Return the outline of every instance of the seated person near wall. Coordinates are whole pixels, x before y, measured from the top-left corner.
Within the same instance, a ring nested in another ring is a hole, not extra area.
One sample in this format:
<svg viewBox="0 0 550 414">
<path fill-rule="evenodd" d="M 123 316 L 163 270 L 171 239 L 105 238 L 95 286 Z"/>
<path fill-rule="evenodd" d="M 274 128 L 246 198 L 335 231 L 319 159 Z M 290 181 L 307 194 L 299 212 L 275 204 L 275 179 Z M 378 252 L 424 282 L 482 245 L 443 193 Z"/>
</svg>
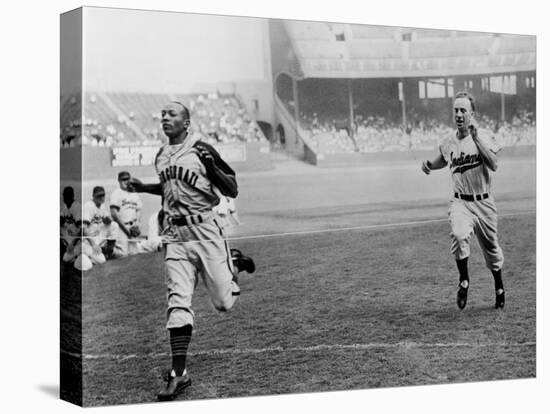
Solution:
<svg viewBox="0 0 550 414">
<path fill-rule="evenodd" d="M 61 206 L 60 219 L 61 255 L 62 257 L 68 245 L 72 238 L 71 234 L 75 232 L 76 219 L 81 217 L 81 204 L 75 200 L 74 190 L 70 185 L 63 188 L 63 201 Z"/>
<path fill-rule="evenodd" d="M 105 189 L 99 185 L 93 188 L 92 199 L 87 201 L 84 206 L 83 213 L 83 221 L 87 226 L 87 230 L 88 236 L 92 238 L 96 245 L 100 247 L 104 255 L 107 259 L 121 257 L 123 253 L 120 248 L 115 244 L 118 237 L 119 227 L 112 219 L 109 209 L 105 200 Z"/>
<path fill-rule="evenodd" d="M 69 242 L 63 257 L 63 263 L 72 264 L 78 271 L 86 271 L 91 269 L 93 265 L 105 263 L 105 258 L 99 246 L 95 243 L 94 238 L 89 236 L 88 229 L 88 224 L 78 216 L 74 228 L 69 230 Z"/>
<path fill-rule="evenodd" d="M 118 175 L 119 188 L 115 189 L 111 195 L 110 204 L 111 217 L 118 224 L 119 228 L 116 246 L 121 256 L 125 256 L 138 253 L 137 246 L 138 241 L 137 238 L 141 233 L 140 226 L 140 220 L 142 205 L 141 197 L 136 193 L 127 191 L 130 178 L 130 174 L 126 171 L 122 171 Z"/>
</svg>

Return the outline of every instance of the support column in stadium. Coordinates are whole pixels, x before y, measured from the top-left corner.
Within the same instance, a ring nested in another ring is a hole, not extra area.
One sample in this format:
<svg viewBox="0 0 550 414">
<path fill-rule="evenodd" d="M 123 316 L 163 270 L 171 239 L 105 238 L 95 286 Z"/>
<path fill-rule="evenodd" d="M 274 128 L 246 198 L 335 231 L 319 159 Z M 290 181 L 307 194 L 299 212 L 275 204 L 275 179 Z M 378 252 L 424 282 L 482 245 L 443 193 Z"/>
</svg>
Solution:
<svg viewBox="0 0 550 414">
<path fill-rule="evenodd" d="M 349 125 L 349 134 L 353 144 L 355 152 L 359 150 L 357 144 L 355 140 L 355 134 L 354 109 L 353 90 L 352 79 L 348 79 L 348 91 L 349 113 L 350 120 Z"/>
<path fill-rule="evenodd" d="M 501 80 L 501 90 L 500 94 L 501 102 L 501 121 L 504 122 L 505 122 L 505 96 L 504 92 L 505 88 L 505 77 L 506 76 L 502 75 Z"/>
<path fill-rule="evenodd" d="M 299 105 L 298 88 L 298 80 L 293 76 L 292 76 L 293 98 L 294 102 L 294 106 L 295 126 L 295 144 L 298 144 L 299 127 L 300 119 Z"/>
<path fill-rule="evenodd" d="M 404 78 L 401 78 L 401 82 L 398 84 L 398 88 L 400 85 L 401 102 L 402 116 L 403 128 L 406 128 L 407 122 L 406 112 L 405 91 Z"/>
</svg>

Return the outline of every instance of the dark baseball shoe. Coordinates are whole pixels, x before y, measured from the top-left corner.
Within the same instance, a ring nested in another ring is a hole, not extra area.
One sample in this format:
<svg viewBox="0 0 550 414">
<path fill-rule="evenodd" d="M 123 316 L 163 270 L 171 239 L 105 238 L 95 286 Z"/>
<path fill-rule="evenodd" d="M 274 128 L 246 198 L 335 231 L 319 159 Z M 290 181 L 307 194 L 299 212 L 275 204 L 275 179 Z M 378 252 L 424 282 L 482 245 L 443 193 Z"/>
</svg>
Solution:
<svg viewBox="0 0 550 414">
<path fill-rule="evenodd" d="M 246 271 L 248 273 L 253 273 L 255 270 L 255 264 L 252 258 L 243 255 L 241 251 L 237 249 L 231 249 L 231 256 L 234 264 L 237 268 L 238 272 Z"/>
<path fill-rule="evenodd" d="M 181 376 L 176 376 L 173 370 L 165 376 L 165 380 L 167 383 L 165 388 L 158 393 L 157 397 L 159 401 L 170 401 L 172 400 L 185 389 L 191 385 L 191 379 L 185 370 Z"/>
<path fill-rule="evenodd" d="M 465 287 L 462 286 L 462 284 L 459 284 L 459 289 L 457 293 L 457 305 L 459 309 L 464 309 L 467 303 L 467 296 L 469 284 Z"/>
<path fill-rule="evenodd" d="M 505 304 L 505 293 L 503 289 L 498 289 L 496 292 L 496 298 L 495 305 L 495 309 L 503 309 Z"/>
</svg>

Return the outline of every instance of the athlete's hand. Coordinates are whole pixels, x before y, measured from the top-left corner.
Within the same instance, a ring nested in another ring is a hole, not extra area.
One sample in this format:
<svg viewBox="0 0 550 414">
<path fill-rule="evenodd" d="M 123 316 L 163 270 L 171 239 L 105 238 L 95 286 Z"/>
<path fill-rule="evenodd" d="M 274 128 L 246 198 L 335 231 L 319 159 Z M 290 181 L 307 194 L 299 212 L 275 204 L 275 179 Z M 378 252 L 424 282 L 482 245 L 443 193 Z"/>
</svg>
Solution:
<svg viewBox="0 0 550 414">
<path fill-rule="evenodd" d="M 422 164 L 421 169 L 425 174 L 429 175 L 431 171 L 431 167 L 430 169 L 431 164 L 430 161 L 423 161 Z"/>
<path fill-rule="evenodd" d="M 204 147 L 199 144 L 196 144 L 195 147 L 197 149 L 199 157 L 207 169 L 212 168 L 214 165 L 214 159 L 211 153 Z"/>
<path fill-rule="evenodd" d="M 469 126 L 470 133 L 473 139 L 476 140 L 478 139 L 478 130 L 477 125 L 473 120 L 472 122 Z"/>
<path fill-rule="evenodd" d="M 127 189 L 131 192 L 142 192 L 143 188 L 143 183 L 138 179 L 134 177 L 131 177 L 129 181 Z"/>
</svg>

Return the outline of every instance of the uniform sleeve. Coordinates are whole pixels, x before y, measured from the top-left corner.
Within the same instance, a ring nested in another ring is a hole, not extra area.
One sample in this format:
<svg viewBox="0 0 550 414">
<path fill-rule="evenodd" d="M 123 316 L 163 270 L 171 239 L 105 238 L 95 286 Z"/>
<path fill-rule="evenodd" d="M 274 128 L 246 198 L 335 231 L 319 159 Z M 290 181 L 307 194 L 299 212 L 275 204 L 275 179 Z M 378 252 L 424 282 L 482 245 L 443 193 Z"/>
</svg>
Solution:
<svg viewBox="0 0 550 414">
<path fill-rule="evenodd" d="M 110 207 L 115 207 L 120 210 L 120 209 L 122 205 L 121 193 L 118 189 L 112 192 L 110 199 Z"/>
<path fill-rule="evenodd" d="M 221 157 L 214 147 L 209 144 L 202 141 L 198 141 L 202 147 L 205 147 L 211 154 L 217 167 L 221 170 L 226 174 L 229 175 L 234 176 L 236 175 L 234 171 Z"/>
<path fill-rule="evenodd" d="M 199 156 L 200 161 L 204 164 L 208 178 L 214 186 L 218 188 L 223 195 L 235 198 L 238 194 L 238 187 L 236 179 L 236 175 L 232 168 L 224 161 L 216 150 L 210 145 L 199 140 L 195 145 L 196 148 L 199 145 L 210 153 L 213 159 L 215 168 L 209 169 L 202 158 Z"/>
</svg>

